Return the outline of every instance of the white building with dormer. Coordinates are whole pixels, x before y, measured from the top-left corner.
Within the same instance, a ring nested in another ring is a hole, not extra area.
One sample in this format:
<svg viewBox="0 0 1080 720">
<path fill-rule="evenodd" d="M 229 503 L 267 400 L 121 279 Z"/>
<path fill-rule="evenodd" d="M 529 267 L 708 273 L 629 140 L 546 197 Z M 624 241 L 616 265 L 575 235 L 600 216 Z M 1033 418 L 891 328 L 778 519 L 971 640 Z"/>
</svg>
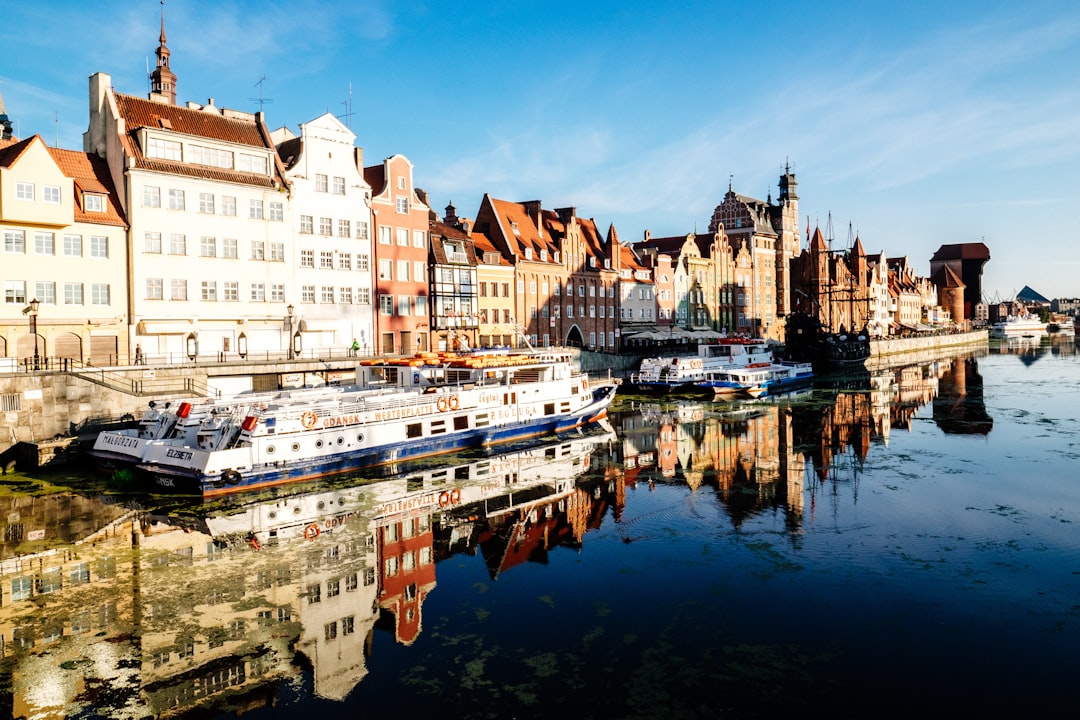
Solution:
<svg viewBox="0 0 1080 720">
<path fill-rule="evenodd" d="M 271 133 L 290 185 L 294 239 L 293 254 L 289 260 L 295 272 L 292 283 L 298 290 L 294 312 L 300 316 L 307 348 L 350 348 L 355 338 L 362 354 L 370 354 L 375 333 L 372 276 L 371 187 L 364 179 L 361 148 L 356 147 L 356 135 L 329 112 L 300 126 L 300 136 L 283 127 Z"/>
</svg>

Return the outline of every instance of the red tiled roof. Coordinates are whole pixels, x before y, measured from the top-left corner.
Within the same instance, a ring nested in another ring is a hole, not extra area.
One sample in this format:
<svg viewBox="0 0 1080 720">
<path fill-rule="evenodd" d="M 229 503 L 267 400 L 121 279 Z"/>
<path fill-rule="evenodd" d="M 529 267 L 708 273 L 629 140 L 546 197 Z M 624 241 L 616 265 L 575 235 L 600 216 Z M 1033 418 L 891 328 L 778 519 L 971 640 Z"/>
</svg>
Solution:
<svg viewBox="0 0 1080 720">
<path fill-rule="evenodd" d="M 112 179 L 105 160 L 95 155 L 82 152 L 49 147 L 48 150 L 65 176 L 73 179 L 76 191 L 74 219 L 79 222 L 110 225 L 126 227 L 127 223 L 118 202 Z M 81 196 L 83 192 L 99 193 L 105 196 L 104 212 L 85 212 Z"/>
<path fill-rule="evenodd" d="M 478 261 L 485 262 L 485 255 L 488 253 L 493 253 L 498 256 L 499 260 L 498 264 L 508 267 L 511 263 L 495 247 L 491 240 L 485 234 L 478 232 L 473 232 L 471 236 Z"/>
<path fill-rule="evenodd" d="M 260 119 L 250 120 L 235 116 L 226 116 L 216 109 L 212 111 L 156 102 L 115 92 L 118 111 L 126 123 L 127 133 L 122 139 L 128 156 L 134 158 L 137 167 L 160 172 L 249 185 L 272 187 L 275 179 L 280 186 L 288 185 L 283 167 L 267 131 Z M 134 137 L 140 128 L 164 129 L 197 137 L 270 150 L 274 167 L 273 178 L 262 174 L 237 171 L 146 157 Z"/>
<path fill-rule="evenodd" d="M 6 140 L 0 140 L 0 166 L 9 167 L 14 163 L 29 146 L 37 136 L 37 135 L 20 141 L 12 139 Z"/>
</svg>

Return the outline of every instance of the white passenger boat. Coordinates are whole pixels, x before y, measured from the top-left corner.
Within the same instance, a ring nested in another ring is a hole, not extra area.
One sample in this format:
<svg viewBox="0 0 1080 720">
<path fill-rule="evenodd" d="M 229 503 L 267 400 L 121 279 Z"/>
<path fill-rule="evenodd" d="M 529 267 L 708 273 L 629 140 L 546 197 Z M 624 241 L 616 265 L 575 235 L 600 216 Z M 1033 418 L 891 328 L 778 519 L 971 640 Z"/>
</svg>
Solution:
<svg viewBox="0 0 1080 720">
<path fill-rule="evenodd" d="M 155 445 L 194 446 L 199 432 L 209 422 L 223 422 L 232 418 L 242 419 L 250 408 L 263 404 L 283 393 L 247 393 L 224 399 L 205 398 L 179 402 L 167 401 L 151 401 L 139 421 L 137 427 L 103 431 L 96 436 L 94 446 L 85 452 L 102 468 L 131 467 L 142 461 L 148 448 Z M 308 399 L 340 391 L 336 386 L 288 392 L 294 396 L 303 392 Z"/>
<path fill-rule="evenodd" d="M 147 447 L 154 443 L 175 442 L 181 445 L 193 442 L 204 418 L 201 412 L 192 413 L 193 403 L 181 401 L 174 410 L 171 403 L 151 401 L 136 427 L 104 431 L 99 433 L 92 448 L 86 452 L 105 468 L 131 466 L 141 461 Z"/>
<path fill-rule="evenodd" d="M 813 382 L 814 374 L 812 363 L 786 362 L 775 363 L 754 363 L 750 365 L 711 371 L 704 380 L 698 383 L 698 387 L 706 391 L 712 391 L 717 398 L 725 398 L 743 395 L 753 397 L 759 397 L 767 394 L 774 395 L 790 390 L 806 386 Z"/>
<path fill-rule="evenodd" d="M 310 479 L 372 466 L 536 437 L 555 435 L 603 419 L 617 387 L 615 381 L 594 382 L 573 368 L 569 353 L 555 351 L 465 355 L 431 353 L 405 360 L 362 361 L 357 368 L 357 387 L 310 399 L 281 396 L 252 411 L 241 420 L 232 416 L 208 418 L 191 446 L 151 445 L 138 467 L 151 475 L 159 487 L 213 495 Z"/>
<path fill-rule="evenodd" d="M 616 439 L 615 432 L 606 420 L 601 420 L 589 431 L 543 440 L 509 452 L 488 454 L 433 467 L 420 467 L 428 463 L 403 464 L 386 467 L 386 479 L 336 487 L 299 486 L 300 492 L 275 494 L 253 492 L 251 501 L 234 508 L 200 517 L 180 517 L 179 522 L 230 544 L 250 544 L 256 548 L 289 540 L 314 540 L 353 524 L 384 523 L 395 518 L 440 514 L 443 526 L 449 529 L 461 522 L 510 513 L 528 514 L 529 507 L 539 500 L 566 495 L 589 468 L 591 454 Z M 164 521 L 173 522 L 179 518 L 171 517 Z"/>
<path fill-rule="evenodd" d="M 992 324 L 988 335 L 992 338 L 1003 339 L 1019 337 L 1041 337 L 1047 333 L 1047 324 L 1041 321 L 1038 316 L 1027 315 L 1021 316 L 1010 315 L 1005 320 Z"/>
<path fill-rule="evenodd" d="M 707 373 L 761 363 L 772 363 L 772 350 L 764 340 L 725 338 L 718 341 L 698 345 L 698 355 L 646 358 L 641 361 L 638 372 L 631 375 L 627 384 L 630 389 L 645 392 L 676 393 L 701 391 L 697 384 L 706 379 Z"/>
</svg>

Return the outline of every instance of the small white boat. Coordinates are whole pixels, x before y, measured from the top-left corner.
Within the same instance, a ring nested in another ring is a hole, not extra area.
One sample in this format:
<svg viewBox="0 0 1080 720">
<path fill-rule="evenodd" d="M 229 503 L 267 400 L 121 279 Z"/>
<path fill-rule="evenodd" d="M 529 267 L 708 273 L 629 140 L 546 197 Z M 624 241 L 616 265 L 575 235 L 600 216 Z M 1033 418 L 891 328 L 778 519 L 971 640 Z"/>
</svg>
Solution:
<svg viewBox="0 0 1080 720">
<path fill-rule="evenodd" d="M 715 371 L 761 363 L 771 363 L 773 359 L 770 346 L 762 339 L 725 338 L 711 343 L 699 345 L 697 355 L 646 358 L 641 361 L 638 372 L 628 377 L 627 388 L 643 392 L 677 393 L 701 391 L 696 385 L 706 378 L 707 374 Z"/>
<path fill-rule="evenodd" d="M 814 373 L 812 363 L 788 362 L 777 363 L 757 363 L 742 367 L 729 368 L 710 372 L 705 379 L 696 384 L 702 390 L 711 390 L 716 398 L 723 398 L 744 395 L 756 398 L 767 394 L 774 395 L 793 389 L 804 387 L 813 381 Z"/>
</svg>

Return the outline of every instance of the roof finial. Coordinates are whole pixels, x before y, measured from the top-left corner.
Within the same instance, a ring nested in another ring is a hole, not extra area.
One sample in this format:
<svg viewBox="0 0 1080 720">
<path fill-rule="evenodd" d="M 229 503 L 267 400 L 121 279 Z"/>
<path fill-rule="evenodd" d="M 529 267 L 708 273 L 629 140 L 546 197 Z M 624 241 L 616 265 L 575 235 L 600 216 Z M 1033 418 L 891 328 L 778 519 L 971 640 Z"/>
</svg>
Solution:
<svg viewBox="0 0 1080 720">
<path fill-rule="evenodd" d="M 164 12 L 165 4 L 165 0 L 160 0 L 161 8 L 161 26 L 159 40 L 160 44 L 164 45 L 166 42 L 165 25 Z"/>
<path fill-rule="evenodd" d="M 729 174 L 729 192 L 733 192 L 733 174 Z"/>
</svg>

